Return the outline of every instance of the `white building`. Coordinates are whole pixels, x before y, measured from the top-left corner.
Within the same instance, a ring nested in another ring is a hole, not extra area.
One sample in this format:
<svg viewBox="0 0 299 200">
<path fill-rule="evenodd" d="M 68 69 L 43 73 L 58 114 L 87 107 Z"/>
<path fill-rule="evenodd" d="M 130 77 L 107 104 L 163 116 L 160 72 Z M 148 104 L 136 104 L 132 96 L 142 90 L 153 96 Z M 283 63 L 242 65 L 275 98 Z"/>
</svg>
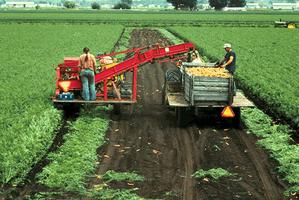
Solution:
<svg viewBox="0 0 299 200">
<path fill-rule="evenodd" d="M 16 8 L 34 8 L 36 6 L 34 2 L 16 2 L 10 1 L 12 2 L 6 2 L 3 6 L 3 7 Z"/>
<path fill-rule="evenodd" d="M 246 11 L 246 8 L 244 7 L 225 7 L 221 10 L 224 11 Z"/>
<path fill-rule="evenodd" d="M 299 8 L 299 3 L 272 3 L 272 9 L 277 10 L 293 10 L 297 8 Z"/>
<path fill-rule="evenodd" d="M 244 6 L 248 9 L 260 9 L 261 7 L 262 6 L 258 3 L 246 3 L 246 6 Z"/>
<path fill-rule="evenodd" d="M 37 3 L 36 5 L 40 6 L 40 8 L 55 8 L 59 7 L 59 6 L 55 4 L 43 3 Z"/>
<path fill-rule="evenodd" d="M 198 9 L 201 9 L 206 10 L 211 9 L 211 5 L 210 7 L 209 3 L 199 3 L 197 6 Z"/>
</svg>

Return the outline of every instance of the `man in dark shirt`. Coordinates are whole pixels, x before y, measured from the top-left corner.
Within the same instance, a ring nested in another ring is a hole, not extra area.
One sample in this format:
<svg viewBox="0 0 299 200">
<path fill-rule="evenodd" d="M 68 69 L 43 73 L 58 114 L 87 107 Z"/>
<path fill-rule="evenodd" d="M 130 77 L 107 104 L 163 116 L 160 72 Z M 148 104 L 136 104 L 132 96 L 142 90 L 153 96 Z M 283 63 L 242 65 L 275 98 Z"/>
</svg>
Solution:
<svg viewBox="0 0 299 200">
<path fill-rule="evenodd" d="M 229 71 L 229 73 L 233 75 L 236 69 L 236 55 L 234 51 L 232 50 L 231 45 L 232 44 L 227 43 L 223 45 L 226 52 L 226 55 L 225 55 L 223 60 L 219 62 L 221 63 L 220 67 L 224 68 Z M 233 84 L 233 94 L 235 97 L 237 88 L 236 89 L 235 81 Z"/>
<path fill-rule="evenodd" d="M 222 67 L 226 69 L 233 75 L 236 69 L 236 55 L 234 51 L 232 50 L 231 45 L 231 44 L 226 43 L 225 45 L 224 43 L 224 48 L 226 52 L 226 55 L 225 55 L 223 60 L 220 62 L 221 66 Z"/>
</svg>

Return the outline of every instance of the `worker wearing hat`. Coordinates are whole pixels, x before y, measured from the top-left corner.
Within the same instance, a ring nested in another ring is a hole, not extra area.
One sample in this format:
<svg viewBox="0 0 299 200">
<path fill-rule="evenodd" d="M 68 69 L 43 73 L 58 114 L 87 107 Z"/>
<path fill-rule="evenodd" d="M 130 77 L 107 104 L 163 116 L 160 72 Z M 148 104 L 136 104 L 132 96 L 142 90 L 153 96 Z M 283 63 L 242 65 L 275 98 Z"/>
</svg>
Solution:
<svg viewBox="0 0 299 200">
<path fill-rule="evenodd" d="M 224 44 L 224 48 L 226 52 L 226 53 L 223 60 L 219 62 L 221 63 L 220 67 L 227 69 L 231 74 L 235 74 L 234 73 L 236 69 L 236 55 L 234 51 L 233 52 L 231 44 L 227 43 Z"/>
<path fill-rule="evenodd" d="M 220 61 L 220 67 L 224 68 L 229 71 L 229 73 L 233 75 L 236 69 L 236 55 L 232 48 L 231 44 L 227 43 L 225 43 L 224 46 L 223 46 L 226 52 L 226 53 L 222 61 Z M 233 94 L 235 97 L 236 93 L 236 89 L 237 90 L 235 82 L 233 82 Z"/>
</svg>

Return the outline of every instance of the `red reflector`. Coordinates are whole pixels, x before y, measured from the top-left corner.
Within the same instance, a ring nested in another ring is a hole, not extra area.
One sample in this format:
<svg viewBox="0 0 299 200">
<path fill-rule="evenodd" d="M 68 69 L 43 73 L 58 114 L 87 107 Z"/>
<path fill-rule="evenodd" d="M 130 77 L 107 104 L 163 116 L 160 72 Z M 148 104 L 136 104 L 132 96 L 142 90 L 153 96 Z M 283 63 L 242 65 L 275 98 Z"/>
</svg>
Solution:
<svg viewBox="0 0 299 200">
<path fill-rule="evenodd" d="M 68 92 L 71 82 L 69 81 L 59 81 L 58 86 L 59 84 L 59 86 L 64 92 Z"/>
<path fill-rule="evenodd" d="M 231 106 L 226 106 L 221 113 L 221 117 L 226 118 L 231 118 L 235 117 L 235 112 L 234 114 L 233 110 Z"/>
</svg>

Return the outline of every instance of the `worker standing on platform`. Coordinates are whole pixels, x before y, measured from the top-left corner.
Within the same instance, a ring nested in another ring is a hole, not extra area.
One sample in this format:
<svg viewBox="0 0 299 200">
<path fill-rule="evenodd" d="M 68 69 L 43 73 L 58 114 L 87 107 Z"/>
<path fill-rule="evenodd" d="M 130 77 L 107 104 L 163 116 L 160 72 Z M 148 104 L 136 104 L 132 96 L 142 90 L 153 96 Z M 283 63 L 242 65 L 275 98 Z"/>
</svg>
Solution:
<svg viewBox="0 0 299 200">
<path fill-rule="evenodd" d="M 82 84 L 83 92 L 82 90 L 83 95 L 82 95 L 84 100 L 88 101 L 91 100 L 96 100 L 95 82 L 94 75 L 95 77 L 96 65 L 96 61 L 95 56 L 89 53 L 90 49 L 86 47 L 83 49 L 83 53 L 80 57 L 80 64 L 81 70 L 80 75 Z"/>
<path fill-rule="evenodd" d="M 223 45 L 226 52 L 225 56 L 224 56 L 223 60 L 220 61 L 220 67 L 224 68 L 229 71 L 230 74 L 234 75 L 236 68 L 236 55 L 234 51 L 232 49 L 231 44 L 227 43 Z M 234 97 L 236 94 L 236 90 L 237 90 L 235 82 L 233 84 L 233 91 Z"/>
<path fill-rule="evenodd" d="M 227 69 L 232 75 L 233 75 L 236 69 L 236 55 L 234 51 L 232 49 L 231 44 L 227 43 L 225 45 L 224 43 L 224 48 L 226 52 L 225 56 L 224 56 L 223 60 L 220 61 L 220 67 Z"/>
</svg>

